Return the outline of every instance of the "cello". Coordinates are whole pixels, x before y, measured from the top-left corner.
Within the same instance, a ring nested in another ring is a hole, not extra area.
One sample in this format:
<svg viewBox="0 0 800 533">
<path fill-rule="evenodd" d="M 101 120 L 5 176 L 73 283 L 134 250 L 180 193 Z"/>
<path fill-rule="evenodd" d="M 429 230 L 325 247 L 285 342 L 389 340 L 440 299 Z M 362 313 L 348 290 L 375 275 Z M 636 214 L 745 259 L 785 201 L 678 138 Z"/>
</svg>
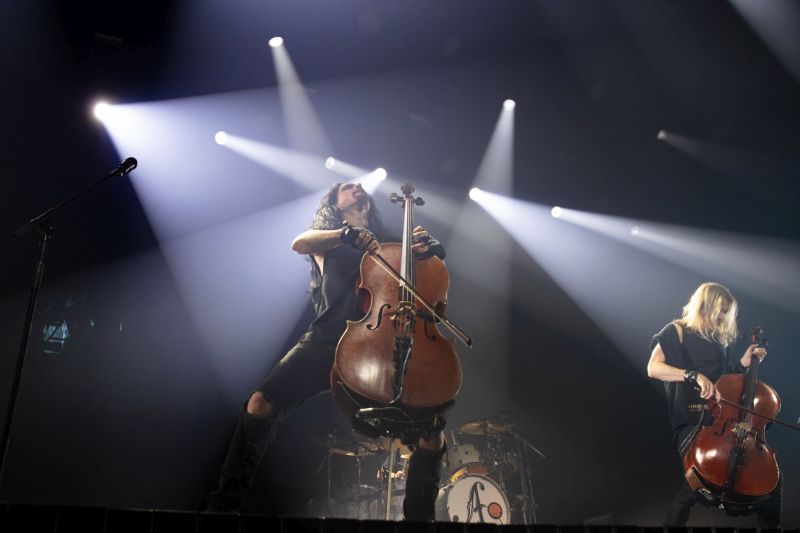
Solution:
<svg viewBox="0 0 800 533">
<path fill-rule="evenodd" d="M 347 415 L 356 430 L 372 438 L 385 437 L 398 438 L 402 443 L 415 445 L 420 437 L 428 437 L 443 429 L 461 383 L 461 366 L 452 341 L 439 332 L 438 325 L 443 324 L 461 341 L 471 347 L 471 339 L 444 316 L 450 277 L 443 262 L 436 256 L 421 260 L 415 257 L 412 250 L 413 206 L 425 204 L 421 198 L 413 196 L 414 186 L 407 182 L 401 187 L 402 196 L 392 192 L 391 202 L 403 204 L 404 212 L 402 243 L 384 243 L 380 253 L 362 256 L 358 286 L 363 301 L 364 317 L 358 321 L 348 321 L 345 331 L 338 343 L 330 377 L 331 388 L 335 402 Z"/>
<path fill-rule="evenodd" d="M 767 424 L 772 421 L 791 426 L 774 419 L 780 409 L 780 400 L 776 391 L 768 385 L 758 380 L 760 358 L 754 355 L 745 374 L 725 374 L 716 381 L 717 398 L 708 399 L 708 407 L 713 419 L 713 424 L 704 427 L 699 431 L 684 455 L 683 462 L 685 477 L 690 487 L 704 497 L 707 503 L 731 514 L 746 514 L 754 511 L 758 503 L 766 498 L 776 487 L 781 477 L 774 450 L 767 445 L 765 432 Z M 761 347 L 767 347 L 761 326 L 754 326 L 751 340 Z"/>
</svg>

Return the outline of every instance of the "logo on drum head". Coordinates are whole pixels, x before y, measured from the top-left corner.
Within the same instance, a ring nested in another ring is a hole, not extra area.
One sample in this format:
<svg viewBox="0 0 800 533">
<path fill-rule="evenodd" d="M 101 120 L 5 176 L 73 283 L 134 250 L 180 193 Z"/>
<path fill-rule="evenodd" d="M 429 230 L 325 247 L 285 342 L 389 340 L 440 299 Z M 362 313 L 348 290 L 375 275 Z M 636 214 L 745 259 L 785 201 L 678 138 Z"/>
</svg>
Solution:
<svg viewBox="0 0 800 533">
<path fill-rule="evenodd" d="M 487 511 L 490 517 L 496 520 L 501 518 L 503 513 L 502 508 L 500 504 L 496 502 L 491 502 L 487 507 Z"/>
<path fill-rule="evenodd" d="M 484 514 L 484 508 L 492 519 L 497 520 L 503 515 L 502 507 L 496 502 L 492 502 L 488 505 L 481 504 L 479 491 L 485 491 L 485 485 L 480 481 L 476 481 L 471 488 L 469 499 L 467 503 L 467 509 L 468 515 L 466 521 L 468 523 L 472 522 L 473 515 L 477 513 L 479 523 L 487 523 Z"/>
</svg>

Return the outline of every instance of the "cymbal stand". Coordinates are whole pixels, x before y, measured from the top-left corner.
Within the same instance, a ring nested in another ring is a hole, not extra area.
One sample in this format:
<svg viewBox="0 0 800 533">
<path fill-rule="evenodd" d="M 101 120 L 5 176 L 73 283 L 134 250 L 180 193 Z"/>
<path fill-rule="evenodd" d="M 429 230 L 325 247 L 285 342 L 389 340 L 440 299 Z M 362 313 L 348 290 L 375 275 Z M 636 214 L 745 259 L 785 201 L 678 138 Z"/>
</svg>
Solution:
<svg viewBox="0 0 800 533">
<path fill-rule="evenodd" d="M 483 434 L 485 446 L 485 452 L 486 460 L 491 461 L 490 465 L 497 472 L 500 486 L 503 491 L 506 492 L 506 486 L 503 472 L 502 463 L 498 456 L 498 448 L 499 446 L 495 435 L 492 435 L 489 431 L 487 420 L 483 427 L 484 431 Z M 491 441 L 495 438 L 494 442 Z"/>
<path fill-rule="evenodd" d="M 458 445 L 456 437 L 454 431 L 451 430 L 450 432 L 452 444 L 453 449 L 454 448 Z"/>
<path fill-rule="evenodd" d="M 390 439 L 389 455 L 388 474 L 386 488 L 385 511 L 385 520 L 389 521 L 391 514 L 393 475 L 395 464 L 395 457 L 397 446 L 395 439 Z"/>
<path fill-rule="evenodd" d="M 510 429 L 511 434 L 517 441 L 517 448 L 520 456 L 522 472 L 521 475 L 521 484 L 523 500 L 523 522 L 535 524 L 537 523 L 536 511 L 537 505 L 534 498 L 533 481 L 533 473 L 529 450 L 531 450 L 546 460 L 545 455 L 532 445 L 526 438 Z"/>
<path fill-rule="evenodd" d="M 332 477 L 331 460 L 333 453 L 333 445 L 335 441 L 335 436 L 336 428 L 334 427 L 333 431 L 330 435 L 330 438 L 326 453 L 322 461 L 316 471 L 316 474 L 319 474 L 323 467 L 326 466 L 327 488 L 327 504 L 326 504 L 328 513 L 332 513 Z"/>
<path fill-rule="evenodd" d="M 356 488 L 354 494 L 354 503 L 355 515 L 356 519 L 361 519 L 361 506 L 360 490 L 362 481 L 361 474 L 361 455 L 356 456 L 356 469 L 357 479 Z"/>
<path fill-rule="evenodd" d="M 491 454 L 490 455 L 492 459 L 493 465 L 497 472 L 498 476 L 498 480 L 502 490 L 507 493 L 507 490 L 503 467 L 504 461 L 507 457 L 498 455 L 503 451 L 500 447 L 498 436 L 493 436 L 495 439 Z"/>
</svg>

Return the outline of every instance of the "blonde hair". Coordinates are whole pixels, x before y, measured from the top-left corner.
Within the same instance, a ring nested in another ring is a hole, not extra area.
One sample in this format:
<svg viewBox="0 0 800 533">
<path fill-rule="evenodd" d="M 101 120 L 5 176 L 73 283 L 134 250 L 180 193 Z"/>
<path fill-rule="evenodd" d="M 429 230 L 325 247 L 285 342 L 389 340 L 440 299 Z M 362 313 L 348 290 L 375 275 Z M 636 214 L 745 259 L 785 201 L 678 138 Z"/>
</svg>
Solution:
<svg viewBox="0 0 800 533">
<path fill-rule="evenodd" d="M 688 302 L 683 308 L 682 317 L 677 322 L 706 340 L 718 342 L 726 347 L 735 341 L 737 336 L 737 329 L 736 320 L 738 309 L 737 303 L 730 290 L 724 286 L 714 282 L 707 282 L 700 285 L 691 296 Z M 725 303 L 729 305 L 728 310 L 720 324 L 719 318 Z"/>
</svg>

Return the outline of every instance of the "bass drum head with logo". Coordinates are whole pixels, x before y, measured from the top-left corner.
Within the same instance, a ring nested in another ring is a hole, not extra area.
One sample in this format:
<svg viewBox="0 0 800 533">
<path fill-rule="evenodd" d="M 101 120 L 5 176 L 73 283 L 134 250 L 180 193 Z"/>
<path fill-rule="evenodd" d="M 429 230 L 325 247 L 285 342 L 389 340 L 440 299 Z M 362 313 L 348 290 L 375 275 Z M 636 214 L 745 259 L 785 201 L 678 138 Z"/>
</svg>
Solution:
<svg viewBox="0 0 800 533">
<path fill-rule="evenodd" d="M 436 519 L 440 521 L 447 521 L 469 523 L 509 524 L 510 517 L 509 504 L 506 496 L 498 484 L 487 477 L 476 475 L 466 475 L 453 483 L 441 489 L 437 498 L 436 507 Z"/>
</svg>

